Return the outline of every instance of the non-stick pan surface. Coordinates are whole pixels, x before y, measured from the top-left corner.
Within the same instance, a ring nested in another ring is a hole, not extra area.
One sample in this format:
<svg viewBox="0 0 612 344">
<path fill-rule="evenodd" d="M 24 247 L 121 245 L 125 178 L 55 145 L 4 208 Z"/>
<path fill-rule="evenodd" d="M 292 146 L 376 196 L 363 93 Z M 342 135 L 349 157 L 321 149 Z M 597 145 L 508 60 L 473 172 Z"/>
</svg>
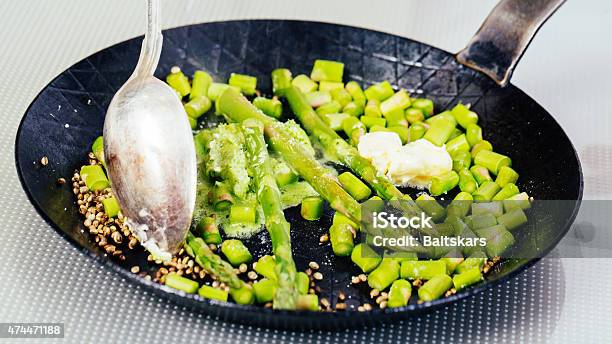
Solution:
<svg viewBox="0 0 612 344">
<path fill-rule="evenodd" d="M 519 187 L 537 199 L 580 200 L 582 196 L 582 174 L 575 150 L 560 126 L 539 104 L 514 86 L 500 87 L 486 77 L 458 64 L 453 55 L 422 43 L 383 33 L 339 25 L 296 21 L 259 20 L 210 23 L 177 28 L 164 32 L 164 48 L 156 76 L 163 79 L 173 65 L 179 65 L 188 76 L 198 69 L 208 70 L 219 81 L 226 81 L 232 71 L 258 76 L 258 89 L 270 93 L 270 73 L 274 68 L 288 67 L 296 74 L 309 73 L 314 59 L 321 58 L 345 62 L 345 78 L 359 81 L 365 86 L 387 79 L 396 87 L 433 98 L 438 112 L 459 102 L 470 103 L 479 115 L 485 138 L 490 141 L 498 152 L 511 156 L 520 176 Z M 447 298 L 424 304 L 413 302 L 405 308 L 380 310 L 363 313 L 353 312 L 320 313 L 275 311 L 258 307 L 215 302 L 179 293 L 130 273 L 129 268 L 136 264 L 154 269 L 146 260 L 144 251 L 129 255 L 126 261 L 120 262 L 107 257 L 90 238 L 84 228 L 69 183 L 62 187 L 56 186 L 56 180 L 62 176 L 69 181 L 74 171 L 84 164 L 92 141 L 101 134 L 106 110 L 113 95 L 129 76 L 136 63 L 142 38 L 135 38 L 103 50 L 77 63 L 56 77 L 36 98 L 23 117 L 16 140 L 16 163 L 22 184 L 33 205 L 52 227 L 93 259 L 121 274 L 128 280 L 180 303 L 229 320 L 274 327 L 323 329 L 361 326 L 388 319 L 409 316 L 464 298 L 515 275 L 534 263 L 538 259 L 513 259 L 504 261 L 489 274 L 486 282 Z M 292 225 L 292 241 L 298 269 L 304 270 L 311 259 L 320 262 L 323 275 L 322 295 L 334 301 L 340 289 L 349 294 L 349 305 L 370 302 L 367 289 L 348 286 L 350 277 L 359 273 L 348 258 L 334 257 L 328 245 L 320 245 L 318 238 L 329 228 L 331 212 L 320 222 L 308 222 L 301 219 L 298 209 L 289 209 L 287 216 Z M 544 254 L 552 249 L 568 230 L 578 208 L 578 202 L 573 208 L 556 218 L 549 231 L 517 238 L 526 245 L 536 245 Z M 248 243 L 256 255 L 271 253 L 265 230 Z M 48 156 L 49 164 L 43 167 L 39 162 L 42 156 Z"/>
</svg>

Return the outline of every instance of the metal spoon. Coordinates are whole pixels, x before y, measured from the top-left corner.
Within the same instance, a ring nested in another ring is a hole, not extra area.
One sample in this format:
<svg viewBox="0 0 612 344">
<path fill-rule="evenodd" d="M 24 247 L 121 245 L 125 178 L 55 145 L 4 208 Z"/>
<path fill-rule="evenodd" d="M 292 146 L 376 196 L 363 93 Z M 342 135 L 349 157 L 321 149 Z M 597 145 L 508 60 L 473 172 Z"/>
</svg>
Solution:
<svg viewBox="0 0 612 344">
<path fill-rule="evenodd" d="M 166 84 L 153 76 L 161 54 L 163 39 L 160 26 L 160 0 L 148 0 L 148 29 L 144 38 L 139 59 L 134 72 L 113 98 L 108 109 L 104 125 L 104 150 L 107 170 L 115 196 L 131 230 L 138 238 L 144 247 L 152 253 L 155 259 L 168 260 L 181 248 L 190 225 L 195 204 L 197 175 L 195 150 L 191 131 L 183 105 L 173 90 Z"/>
</svg>

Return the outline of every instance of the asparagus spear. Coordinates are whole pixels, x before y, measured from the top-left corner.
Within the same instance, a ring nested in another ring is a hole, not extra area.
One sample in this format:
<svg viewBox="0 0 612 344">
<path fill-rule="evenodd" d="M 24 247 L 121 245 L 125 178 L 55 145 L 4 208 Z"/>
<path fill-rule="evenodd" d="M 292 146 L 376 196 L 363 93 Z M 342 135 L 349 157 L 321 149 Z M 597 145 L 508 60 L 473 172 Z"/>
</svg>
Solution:
<svg viewBox="0 0 612 344">
<path fill-rule="evenodd" d="M 385 177 L 378 174 L 375 168 L 369 160 L 361 156 L 356 148 L 350 145 L 324 122 L 309 105 L 302 94 L 296 87 L 292 87 L 285 90 L 284 95 L 288 101 L 294 113 L 309 134 L 315 136 L 327 150 L 334 154 L 340 161 L 351 169 L 371 186 L 382 199 L 389 200 L 393 198 L 404 199 L 407 197 L 400 191 Z"/>
<path fill-rule="evenodd" d="M 187 236 L 187 247 L 188 253 L 192 253 L 197 263 L 203 268 L 206 273 L 216 276 L 222 282 L 226 283 L 230 288 L 239 289 L 243 287 L 244 283 L 236 274 L 233 267 L 228 263 L 222 260 L 221 257 L 213 253 L 203 239 L 195 237 L 190 231 Z"/>
<path fill-rule="evenodd" d="M 246 145 L 254 175 L 258 199 L 264 213 L 267 230 L 271 236 L 272 247 L 276 262 L 275 271 L 278 283 L 278 287 L 273 299 L 273 307 L 279 309 L 295 309 L 298 295 L 296 280 L 297 271 L 291 254 L 290 225 L 285 219 L 280 198 L 280 192 L 276 183 L 264 139 L 260 122 L 247 120 L 243 123 Z"/>
<path fill-rule="evenodd" d="M 236 122 L 241 122 L 247 119 L 256 119 L 264 124 L 264 133 L 273 149 L 279 153 L 293 168 L 300 175 L 328 202 L 332 208 L 342 213 L 356 222 L 360 222 L 361 214 L 360 205 L 342 188 L 336 177 L 331 174 L 329 170 L 312 157 L 299 142 L 286 132 L 281 123 L 265 115 L 251 104 L 248 100 L 234 90 L 228 89 L 222 93 L 218 101 L 218 105 L 221 112 L 230 119 Z"/>
</svg>

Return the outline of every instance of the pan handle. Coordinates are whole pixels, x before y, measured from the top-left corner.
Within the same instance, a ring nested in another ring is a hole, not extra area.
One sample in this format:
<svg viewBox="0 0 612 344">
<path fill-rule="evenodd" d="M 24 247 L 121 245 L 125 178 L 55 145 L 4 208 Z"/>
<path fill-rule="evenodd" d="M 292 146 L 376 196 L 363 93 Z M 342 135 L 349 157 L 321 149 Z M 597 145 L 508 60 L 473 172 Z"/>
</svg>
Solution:
<svg viewBox="0 0 612 344">
<path fill-rule="evenodd" d="M 458 62 L 471 68 L 482 72 L 490 77 L 498 84 L 503 87 L 508 83 L 515 67 L 538 30 L 544 23 L 566 0 L 502 0 L 495 7 L 466 47 L 456 55 Z"/>
</svg>

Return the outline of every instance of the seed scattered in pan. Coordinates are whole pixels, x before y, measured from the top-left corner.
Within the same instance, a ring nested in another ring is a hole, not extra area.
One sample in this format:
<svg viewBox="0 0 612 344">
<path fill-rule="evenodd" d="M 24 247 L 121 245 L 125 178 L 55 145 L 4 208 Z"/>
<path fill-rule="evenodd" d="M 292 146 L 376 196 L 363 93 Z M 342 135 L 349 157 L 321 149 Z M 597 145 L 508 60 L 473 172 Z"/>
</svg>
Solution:
<svg viewBox="0 0 612 344">
<path fill-rule="evenodd" d="M 346 304 L 344 303 L 338 303 L 335 305 L 335 309 L 338 310 L 345 310 L 346 308 Z"/>
<path fill-rule="evenodd" d="M 364 312 L 365 310 L 366 309 L 362 306 L 358 306 L 357 310 L 360 312 Z"/>
<path fill-rule="evenodd" d="M 56 184 L 59 186 L 61 186 L 65 184 L 66 182 L 65 178 L 59 178 L 56 180 Z"/>
<path fill-rule="evenodd" d="M 320 238 L 320 243 L 324 243 L 328 242 L 329 238 L 330 237 L 326 234 L 323 234 Z"/>
<path fill-rule="evenodd" d="M 130 249 L 134 249 L 138 243 L 138 240 L 134 237 L 132 237 L 129 242 L 128 244 L 128 248 Z"/>
<path fill-rule="evenodd" d="M 273 305 L 272 302 L 267 302 L 269 303 L 265 303 L 264 306 L 266 308 L 272 308 Z"/>
<path fill-rule="evenodd" d="M 309 267 L 314 270 L 318 270 L 319 268 L 319 264 L 313 261 L 309 262 Z"/>
<path fill-rule="evenodd" d="M 361 274 L 358 276 L 361 282 L 366 282 L 367 280 L 367 276 L 365 274 Z"/>
<path fill-rule="evenodd" d="M 320 301 L 321 305 L 325 308 L 329 307 L 330 305 L 330 303 L 326 298 L 322 298 Z"/>
<path fill-rule="evenodd" d="M 342 291 L 340 291 L 338 295 L 338 299 L 341 301 L 344 301 L 346 298 L 346 296 L 344 292 Z"/>
<path fill-rule="evenodd" d="M 244 263 L 240 264 L 240 265 L 238 269 L 240 273 L 245 273 L 248 269 L 248 268 L 247 264 Z"/>
<path fill-rule="evenodd" d="M 318 280 L 322 280 L 323 278 L 323 277 L 322 273 L 318 272 L 315 272 L 313 275 L 314 279 Z"/>
<path fill-rule="evenodd" d="M 139 266 L 134 266 L 131 268 L 131 272 L 135 274 L 137 274 L 140 270 Z"/>
<path fill-rule="evenodd" d="M 380 293 L 380 290 L 376 289 L 372 289 L 370 292 L 370 297 L 373 298 L 377 297 Z"/>
<path fill-rule="evenodd" d="M 418 279 L 417 279 L 413 281 L 412 285 L 415 287 L 419 287 L 423 284 L 422 280 Z"/>
<path fill-rule="evenodd" d="M 123 242 L 123 237 L 120 232 L 114 231 L 111 235 L 112 238 L 115 243 L 120 244 Z"/>
<path fill-rule="evenodd" d="M 381 309 L 385 309 L 387 306 L 387 301 L 382 301 L 379 306 Z"/>
<path fill-rule="evenodd" d="M 312 274 L 312 269 L 308 268 L 305 270 L 305 273 L 309 276 L 313 275 Z"/>
<path fill-rule="evenodd" d="M 482 270 L 484 274 L 487 274 L 501 259 L 501 257 L 497 256 L 496 256 L 487 261 L 483 267 L 483 269 Z"/>
<path fill-rule="evenodd" d="M 217 246 L 214 244 L 210 244 L 209 247 L 212 251 L 216 251 L 217 250 Z"/>
<path fill-rule="evenodd" d="M 447 297 L 455 294 L 456 293 L 456 289 L 454 288 L 452 288 L 445 293 L 445 297 Z"/>
<path fill-rule="evenodd" d="M 312 288 L 310 288 L 308 292 L 310 294 L 315 294 L 315 290 Z"/>
<path fill-rule="evenodd" d="M 43 156 L 40 161 L 41 165 L 43 166 L 47 166 L 49 162 L 49 161 L 47 156 Z"/>
<path fill-rule="evenodd" d="M 366 304 L 363 304 L 363 307 L 365 311 L 369 311 L 372 310 L 372 306 L 368 303 L 364 303 Z"/>
<path fill-rule="evenodd" d="M 381 292 L 381 297 L 385 298 L 383 299 L 388 299 L 388 293 L 386 292 Z"/>
<path fill-rule="evenodd" d="M 359 277 L 360 276 L 353 276 L 351 280 L 351 283 L 354 284 L 359 284 L 361 281 Z"/>
<path fill-rule="evenodd" d="M 375 301 L 376 301 L 377 304 L 381 304 L 385 299 L 381 296 L 378 296 Z"/>
<path fill-rule="evenodd" d="M 257 278 L 258 277 L 256 272 L 254 271 L 249 271 L 247 275 L 248 278 L 252 280 L 256 280 Z"/>
</svg>

